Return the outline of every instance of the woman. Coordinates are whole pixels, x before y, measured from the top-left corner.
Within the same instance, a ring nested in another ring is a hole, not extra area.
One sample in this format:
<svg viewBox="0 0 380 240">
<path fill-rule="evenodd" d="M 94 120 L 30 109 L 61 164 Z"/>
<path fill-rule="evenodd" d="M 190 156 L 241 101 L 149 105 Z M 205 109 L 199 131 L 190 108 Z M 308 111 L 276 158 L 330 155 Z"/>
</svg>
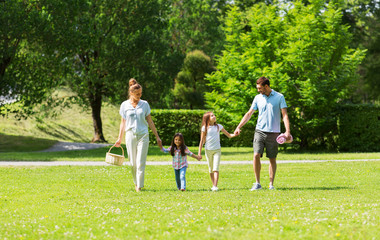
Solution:
<svg viewBox="0 0 380 240">
<path fill-rule="evenodd" d="M 129 81 L 129 99 L 125 101 L 121 104 L 120 111 L 121 119 L 119 135 L 118 139 L 115 144 L 116 147 L 120 147 L 124 132 L 126 135 L 125 137 L 128 156 L 132 169 L 132 174 L 135 186 L 135 190 L 139 193 L 144 186 L 144 175 L 149 143 L 148 125 L 156 137 L 159 148 L 162 148 L 162 142 L 158 134 L 154 123 L 152 120 L 150 113 L 150 107 L 147 101 L 141 100 L 142 92 L 142 87 L 138 84 L 136 80 L 132 78 Z"/>
</svg>

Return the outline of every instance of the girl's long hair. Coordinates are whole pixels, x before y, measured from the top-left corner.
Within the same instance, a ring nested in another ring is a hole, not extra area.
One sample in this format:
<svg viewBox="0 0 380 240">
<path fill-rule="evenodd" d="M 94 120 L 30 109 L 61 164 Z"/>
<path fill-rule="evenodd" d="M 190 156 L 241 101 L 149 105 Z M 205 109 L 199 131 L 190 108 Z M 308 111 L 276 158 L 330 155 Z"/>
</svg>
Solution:
<svg viewBox="0 0 380 240">
<path fill-rule="evenodd" d="M 211 114 L 213 114 L 213 112 L 207 112 L 203 115 L 201 127 L 205 126 L 205 133 L 207 136 L 207 131 L 209 126 L 210 118 Z M 217 123 L 215 121 L 214 125 L 215 123 L 219 131 L 219 127 Z"/>
<path fill-rule="evenodd" d="M 183 156 L 185 156 L 185 151 L 186 147 L 183 135 L 180 133 L 176 133 L 173 138 L 171 143 L 171 147 L 170 152 L 173 157 L 174 155 L 175 150 L 177 150 L 177 147 L 174 141 L 174 140 L 177 136 L 180 137 L 181 143 L 181 145 L 179 149 L 180 149 L 182 157 Z"/>
</svg>

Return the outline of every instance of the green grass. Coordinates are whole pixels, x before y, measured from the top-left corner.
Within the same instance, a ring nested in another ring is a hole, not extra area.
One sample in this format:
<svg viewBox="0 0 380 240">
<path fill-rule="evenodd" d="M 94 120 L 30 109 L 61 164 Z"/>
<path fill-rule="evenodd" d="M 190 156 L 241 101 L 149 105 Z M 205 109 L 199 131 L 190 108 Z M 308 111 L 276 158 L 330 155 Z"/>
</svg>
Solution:
<svg viewBox="0 0 380 240">
<path fill-rule="evenodd" d="M 249 165 L 221 165 L 220 192 L 209 192 L 211 186 L 206 165 L 190 165 L 187 174 L 187 192 L 176 192 L 173 169 L 169 166 L 147 166 L 145 188 L 141 193 L 135 193 L 129 168 L 112 166 L 104 167 L 0 167 L 0 239 L 7 239 L 182 239 L 377 239 L 379 235 L 380 189 L 378 182 L 380 175 L 380 164 L 376 162 L 329 162 L 311 164 L 279 164 L 276 180 L 277 191 L 264 190 L 255 192 L 249 192 L 253 179 L 253 172 Z M 268 185 L 267 165 L 263 165 L 262 178 L 263 187 Z"/>
<path fill-rule="evenodd" d="M 55 109 L 59 114 L 56 116 L 45 117 L 41 115 L 30 116 L 30 118 L 18 120 L 14 115 L 10 114 L 7 118 L 3 117 L 0 117 L 0 134 L 2 134 L 0 140 L 0 152 L 4 152 L 13 147 L 9 143 L 5 148 L 2 144 L 2 138 L 6 137 L 10 139 L 15 136 L 33 137 L 41 139 L 45 139 L 57 141 L 80 142 L 91 142 L 93 135 L 93 124 L 90 109 L 84 110 L 77 105 L 73 105 L 69 108 L 61 109 Z M 120 120 L 120 118 L 118 106 L 113 106 L 104 102 L 101 113 L 103 126 L 103 132 L 105 139 L 111 142 L 116 141 L 118 135 Z M 22 138 L 18 139 L 22 142 Z"/>
<path fill-rule="evenodd" d="M 106 152 L 108 152 L 109 147 L 103 147 L 103 148 L 88 150 L 81 150 L 58 152 L 0 152 L 0 161 L 104 161 Z M 303 153 L 299 154 L 293 153 L 280 152 L 278 156 L 278 160 L 337 160 L 360 159 L 380 159 L 380 153 Z M 253 149 L 248 147 L 242 147 L 238 148 L 234 147 L 226 147 L 222 149 L 222 161 L 251 161 L 253 158 Z M 162 153 L 157 146 L 150 146 L 148 154 L 148 161 L 171 161 L 171 155 Z M 188 147 L 192 152 L 197 154 L 199 148 L 195 147 Z M 121 150 L 113 147 L 112 152 L 117 154 L 121 154 Z M 203 160 L 201 161 L 206 161 L 204 151 L 202 152 Z M 127 156 L 125 146 L 123 145 L 126 158 Z M 188 158 L 191 160 L 196 161 L 194 158 Z M 264 160 L 268 160 L 264 155 Z"/>
</svg>

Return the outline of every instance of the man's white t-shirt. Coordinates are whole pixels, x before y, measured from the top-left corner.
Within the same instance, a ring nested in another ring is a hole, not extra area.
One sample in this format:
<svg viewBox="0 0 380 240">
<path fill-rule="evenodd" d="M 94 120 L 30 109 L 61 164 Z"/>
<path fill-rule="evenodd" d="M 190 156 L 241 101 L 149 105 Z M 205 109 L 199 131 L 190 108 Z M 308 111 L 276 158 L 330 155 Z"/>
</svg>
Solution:
<svg viewBox="0 0 380 240">
<path fill-rule="evenodd" d="M 215 125 L 212 125 L 208 127 L 205 144 L 205 149 L 208 150 L 214 150 L 221 149 L 220 140 L 220 132 L 223 128 L 223 126 L 219 124 Z M 204 132 L 205 132 L 205 126 L 202 126 L 201 131 Z"/>
</svg>

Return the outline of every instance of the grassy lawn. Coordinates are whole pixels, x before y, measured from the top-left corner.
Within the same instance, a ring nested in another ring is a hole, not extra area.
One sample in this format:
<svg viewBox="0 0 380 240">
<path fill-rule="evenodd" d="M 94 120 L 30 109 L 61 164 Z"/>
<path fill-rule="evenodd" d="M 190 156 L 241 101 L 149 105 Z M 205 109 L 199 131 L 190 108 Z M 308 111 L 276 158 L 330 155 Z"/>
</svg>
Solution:
<svg viewBox="0 0 380 240">
<path fill-rule="evenodd" d="M 134 192 L 132 179 L 128 168 L 111 166 L 105 167 L 0 167 L 0 239 L 7 239 L 166 239 L 375 239 L 379 237 L 380 187 L 378 180 L 380 176 L 380 162 L 327 162 L 311 164 L 283 164 L 278 167 L 275 191 L 264 190 L 255 192 L 248 191 L 252 184 L 253 174 L 251 167 L 247 165 L 221 165 L 220 192 L 208 191 L 211 186 L 206 165 L 193 165 L 189 167 L 187 175 L 187 192 L 180 192 L 175 190 L 174 174 L 171 166 L 147 166 L 145 189 L 139 193 Z M 267 164 L 263 166 L 262 181 L 263 186 L 268 186 Z"/>
<path fill-rule="evenodd" d="M 40 139 L 47 139 L 59 141 L 78 142 L 91 142 L 93 135 L 93 125 L 90 108 L 85 111 L 79 106 L 74 104 L 70 108 L 60 109 L 52 109 L 59 113 L 57 116 L 52 116 L 46 117 L 38 115 L 32 116 L 27 119 L 18 120 L 13 114 L 9 114 L 8 118 L 0 117 L 0 152 L 5 151 L 3 147 L 1 138 L 7 137 L 11 141 L 13 136 L 37 137 Z M 106 103 L 104 103 L 102 107 L 102 113 L 103 133 L 107 141 L 116 141 L 118 134 L 120 120 L 120 116 L 118 112 L 118 106 L 114 106 Z M 7 144 L 6 148 L 12 147 Z M 17 139 L 22 142 L 22 138 Z"/>
<path fill-rule="evenodd" d="M 0 152 L 0 161 L 104 161 L 105 155 L 108 151 L 109 147 L 89 150 L 81 150 L 58 152 Z M 380 153 L 294 153 L 280 152 L 278 156 L 278 160 L 336 160 L 359 159 L 380 159 Z M 253 149 L 249 147 L 226 147 L 222 149 L 222 161 L 229 161 L 233 160 L 238 161 L 249 161 L 253 159 Z M 150 146 L 148 156 L 148 161 L 171 161 L 171 155 L 162 153 L 157 146 Z M 198 150 L 198 147 L 188 147 L 192 152 L 197 154 Z M 121 154 L 121 150 L 113 147 L 112 152 L 114 153 Z M 203 161 L 206 161 L 205 156 L 203 151 Z M 125 155 L 126 153 L 125 144 L 124 147 Z M 189 159 L 196 161 L 193 157 Z M 264 160 L 268 160 L 264 155 Z"/>
</svg>

